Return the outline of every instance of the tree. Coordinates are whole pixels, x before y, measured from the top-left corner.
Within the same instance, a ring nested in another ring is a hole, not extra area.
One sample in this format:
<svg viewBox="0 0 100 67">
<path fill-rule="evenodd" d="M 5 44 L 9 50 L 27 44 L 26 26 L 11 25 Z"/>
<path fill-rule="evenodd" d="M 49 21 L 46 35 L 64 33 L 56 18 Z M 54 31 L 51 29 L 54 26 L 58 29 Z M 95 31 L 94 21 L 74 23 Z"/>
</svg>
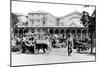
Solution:
<svg viewBox="0 0 100 67">
<path fill-rule="evenodd" d="M 12 13 L 11 14 L 11 28 L 14 29 L 15 28 L 17 23 L 18 23 L 19 19 L 18 21 L 18 16 L 16 14 Z"/>
<path fill-rule="evenodd" d="M 16 24 L 19 22 L 18 17 L 16 14 L 12 13 L 11 14 L 11 34 L 12 32 L 11 38 L 13 38 L 15 34 L 14 31 L 14 29 L 18 26 Z"/>
<path fill-rule="evenodd" d="M 96 27 L 96 11 L 95 9 L 93 13 L 91 17 L 88 12 L 84 11 L 83 10 L 82 16 L 80 20 L 84 27 L 88 27 L 88 31 L 92 34 L 90 35 L 91 39 L 91 52 L 90 53 L 94 52 L 93 51 L 93 34 L 95 33 Z"/>
</svg>

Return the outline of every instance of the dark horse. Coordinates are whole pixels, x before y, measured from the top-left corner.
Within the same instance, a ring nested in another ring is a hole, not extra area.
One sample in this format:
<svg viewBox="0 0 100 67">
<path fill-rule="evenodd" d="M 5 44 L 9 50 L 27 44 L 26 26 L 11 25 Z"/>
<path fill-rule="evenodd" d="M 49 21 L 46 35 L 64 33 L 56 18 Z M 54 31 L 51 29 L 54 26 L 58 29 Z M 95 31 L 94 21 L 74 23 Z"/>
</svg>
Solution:
<svg viewBox="0 0 100 67">
<path fill-rule="evenodd" d="M 22 47 L 21 46 L 22 50 L 22 53 L 25 53 L 26 50 L 29 50 L 29 52 L 34 53 L 34 46 L 29 46 L 25 45 L 30 43 L 26 42 L 28 41 L 24 42 L 22 41 L 22 45 L 21 43 Z"/>
<path fill-rule="evenodd" d="M 43 43 L 36 43 L 35 46 L 36 44 L 36 48 L 34 49 L 38 50 L 38 54 L 40 49 L 41 49 L 45 52 L 43 53 L 47 52 L 44 50 L 48 50 L 48 45 Z"/>
<path fill-rule="evenodd" d="M 29 50 L 29 52 L 34 53 L 35 51 L 33 50 L 37 50 L 39 54 L 39 50 L 41 49 L 45 52 L 44 53 L 47 51 L 44 51 L 48 49 L 48 45 L 44 43 L 36 43 L 36 41 L 32 44 L 36 44 L 33 46 L 29 46 L 25 45 L 25 43 L 26 42 L 22 42 L 22 53 L 23 53 L 27 50 Z M 27 41 L 26 43 L 29 44 Z"/>
</svg>

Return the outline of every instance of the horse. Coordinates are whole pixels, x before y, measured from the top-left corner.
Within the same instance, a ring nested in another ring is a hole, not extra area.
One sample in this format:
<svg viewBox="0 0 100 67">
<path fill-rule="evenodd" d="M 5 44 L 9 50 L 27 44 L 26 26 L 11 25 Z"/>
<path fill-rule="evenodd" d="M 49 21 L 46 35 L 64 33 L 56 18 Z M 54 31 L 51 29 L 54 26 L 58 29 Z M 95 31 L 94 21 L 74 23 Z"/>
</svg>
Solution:
<svg viewBox="0 0 100 67">
<path fill-rule="evenodd" d="M 40 49 L 41 49 L 45 52 L 43 53 L 47 52 L 44 50 L 48 50 L 48 45 L 43 43 L 36 43 L 35 46 L 36 44 L 36 48 L 34 49 L 38 50 L 38 54 Z"/>
<path fill-rule="evenodd" d="M 45 54 L 47 50 L 48 52 L 48 50 L 50 47 L 50 45 L 47 40 L 43 40 L 45 41 L 40 41 L 36 42 L 35 40 L 35 48 L 38 52 L 39 54 L 39 50 L 42 49 Z"/>
</svg>

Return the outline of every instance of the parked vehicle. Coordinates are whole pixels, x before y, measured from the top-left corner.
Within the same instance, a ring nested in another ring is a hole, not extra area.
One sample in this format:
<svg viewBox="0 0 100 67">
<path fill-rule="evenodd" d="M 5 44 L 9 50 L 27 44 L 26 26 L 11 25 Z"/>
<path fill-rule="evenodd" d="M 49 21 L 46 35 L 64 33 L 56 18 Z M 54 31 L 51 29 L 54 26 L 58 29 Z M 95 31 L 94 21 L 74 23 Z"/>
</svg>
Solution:
<svg viewBox="0 0 100 67">
<path fill-rule="evenodd" d="M 90 46 L 90 40 L 86 39 L 82 40 L 77 41 L 77 43 L 76 48 L 78 53 L 82 53 L 89 52 Z"/>
</svg>

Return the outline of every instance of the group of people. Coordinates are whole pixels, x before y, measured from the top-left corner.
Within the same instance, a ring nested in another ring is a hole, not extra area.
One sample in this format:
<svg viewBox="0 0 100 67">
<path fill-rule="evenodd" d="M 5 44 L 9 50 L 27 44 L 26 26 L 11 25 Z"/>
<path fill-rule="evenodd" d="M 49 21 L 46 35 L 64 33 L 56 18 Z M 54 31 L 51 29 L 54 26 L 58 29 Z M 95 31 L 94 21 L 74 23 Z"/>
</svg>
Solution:
<svg viewBox="0 0 100 67">
<path fill-rule="evenodd" d="M 49 38 L 45 33 L 44 37 L 43 35 L 40 36 L 39 34 L 35 34 L 33 35 L 29 35 L 19 36 L 21 37 L 15 36 L 12 40 L 12 46 L 16 46 L 20 45 L 20 48 L 19 49 L 23 52 L 21 53 L 25 53 L 25 51 L 29 50 L 29 52 L 34 53 L 38 52 L 39 54 L 39 50 L 42 49 L 44 52 L 45 54 L 46 50 L 50 50 L 51 46 L 50 44 L 51 44 L 50 40 L 50 36 Z"/>
<path fill-rule="evenodd" d="M 73 50 L 71 49 L 75 48 L 76 50 L 77 44 L 79 46 L 78 42 L 79 44 L 79 40 L 82 40 L 81 38 L 79 39 L 79 37 L 73 37 L 73 36 L 69 34 L 70 35 L 65 35 L 59 36 L 55 35 L 43 34 L 44 35 L 39 34 L 35 34 L 33 35 L 25 35 L 21 37 L 15 36 L 12 40 L 12 44 L 13 46 L 17 45 L 21 45 L 20 49 L 22 49 L 22 53 L 23 53 L 27 50 L 29 50 L 29 52 L 33 53 L 38 52 L 39 54 L 39 50 L 42 49 L 44 53 L 49 50 L 52 50 L 50 49 L 54 46 L 52 45 L 58 43 L 63 43 L 61 42 L 65 43 L 66 46 L 68 51 L 67 54 L 68 52 L 68 56 L 70 56 Z"/>
</svg>

